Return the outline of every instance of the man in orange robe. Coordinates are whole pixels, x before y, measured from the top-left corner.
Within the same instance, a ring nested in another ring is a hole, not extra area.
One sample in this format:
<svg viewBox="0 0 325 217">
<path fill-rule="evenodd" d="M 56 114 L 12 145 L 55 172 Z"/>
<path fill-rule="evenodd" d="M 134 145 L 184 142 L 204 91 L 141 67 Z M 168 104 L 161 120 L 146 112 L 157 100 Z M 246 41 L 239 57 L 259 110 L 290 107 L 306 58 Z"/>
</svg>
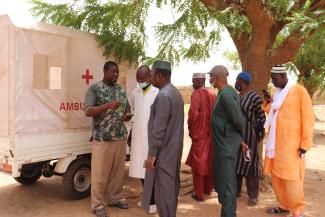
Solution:
<svg viewBox="0 0 325 217">
<path fill-rule="evenodd" d="M 279 65 L 272 68 L 271 75 L 272 82 L 277 89 L 274 95 L 273 101 L 264 127 L 269 130 L 266 142 L 266 147 L 264 173 L 270 173 L 272 177 L 272 185 L 279 203 L 278 207 L 268 209 L 267 212 L 271 214 L 275 214 L 287 212 L 291 212 L 293 217 L 301 217 L 304 210 L 305 203 L 304 198 L 303 184 L 305 171 L 305 153 L 311 148 L 312 144 L 314 124 L 314 113 L 311 99 L 305 88 L 298 84 L 294 85 L 290 84 L 284 67 Z"/>
<path fill-rule="evenodd" d="M 206 78 L 204 73 L 194 73 L 192 79 L 194 91 L 191 97 L 191 103 L 188 118 L 188 124 L 189 134 L 192 140 L 192 144 L 186 163 L 187 165 L 191 166 L 192 170 L 194 190 L 192 196 L 192 198 L 198 201 L 204 201 L 204 194 L 210 194 L 213 187 L 212 170 L 212 146 L 210 134 L 210 125 L 212 110 L 215 103 L 216 97 L 213 91 L 210 89 L 205 88 L 205 82 Z"/>
</svg>

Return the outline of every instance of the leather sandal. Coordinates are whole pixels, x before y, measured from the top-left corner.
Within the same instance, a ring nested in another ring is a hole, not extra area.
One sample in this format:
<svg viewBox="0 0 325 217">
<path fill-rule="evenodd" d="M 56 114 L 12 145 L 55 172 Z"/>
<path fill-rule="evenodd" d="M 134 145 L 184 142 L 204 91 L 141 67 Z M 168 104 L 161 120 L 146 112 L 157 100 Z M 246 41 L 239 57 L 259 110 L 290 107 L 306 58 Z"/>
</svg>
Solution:
<svg viewBox="0 0 325 217">
<path fill-rule="evenodd" d="M 114 207 L 121 209 L 128 209 L 129 208 L 128 204 L 124 201 L 121 200 L 119 201 L 115 204 L 111 205 Z"/>
</svg>

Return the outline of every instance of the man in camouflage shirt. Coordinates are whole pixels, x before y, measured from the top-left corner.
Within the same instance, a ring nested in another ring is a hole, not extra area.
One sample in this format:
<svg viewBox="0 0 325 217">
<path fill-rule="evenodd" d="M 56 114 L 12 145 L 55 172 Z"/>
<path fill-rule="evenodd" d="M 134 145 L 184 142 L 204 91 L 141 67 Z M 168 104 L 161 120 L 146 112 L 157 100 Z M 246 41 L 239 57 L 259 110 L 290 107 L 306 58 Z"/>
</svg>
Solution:
<svg viewBox="0 0 325 217">
<path fill-rule="evenodd" d="M 91 169 L 91 206 L 92 210 L 97 217 L 107 217 L 106 204 L 123 209 L 128 209 L 128 204 L 122 198 L 123 180 L 125 163 L 126 149 L 126 141 L 127 131 L 124 122 L 129 121 L 131 117 L 130 109 L 125 91 L 117 82 L 119 75 L 118 65 L 115 62 L 109 61 L 104 64 L 104 76 L 103 80 L 91 85 L 86 93 L 85 102 L 85 112 L 86 116 L 93 117 L 93 129 L 92 134 L 93 140 Z"/>
</svg>

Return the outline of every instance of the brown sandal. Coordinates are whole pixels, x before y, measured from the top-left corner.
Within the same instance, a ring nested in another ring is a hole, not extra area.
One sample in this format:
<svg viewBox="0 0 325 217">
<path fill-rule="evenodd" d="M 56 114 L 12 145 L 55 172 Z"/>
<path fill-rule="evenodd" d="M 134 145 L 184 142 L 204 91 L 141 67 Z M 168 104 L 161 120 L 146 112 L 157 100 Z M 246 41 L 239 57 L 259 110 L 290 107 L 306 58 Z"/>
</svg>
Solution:
<svg viewBox="0 0 325 217">
<path fill-rule="evenodd" d="M 117 202 L 117 203 L 111 206 L 121 209 L 129 209 L 129 208 L 128 204 L 124 201 L 121 200 Z"/>
</svg>

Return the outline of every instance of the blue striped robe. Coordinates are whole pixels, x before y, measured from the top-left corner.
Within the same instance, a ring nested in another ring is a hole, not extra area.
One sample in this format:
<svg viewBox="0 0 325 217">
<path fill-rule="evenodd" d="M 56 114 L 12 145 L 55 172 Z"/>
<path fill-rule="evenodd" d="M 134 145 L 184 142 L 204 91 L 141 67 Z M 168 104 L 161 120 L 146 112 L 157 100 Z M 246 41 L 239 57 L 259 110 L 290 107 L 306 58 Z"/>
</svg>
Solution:
<svg viewBox="0 0 325 217">
<path fill-rule="evenodd" d="M 249 91 L 246 95 L 241 97 L 241 106 L 245 120 L 245 126 L 244 141 L 249 147 L 251 151 L 251 160 L 247 162 L 244 159 L 244 154 L 241 148 L 239 149 L 237 157 L 236 169 L 236 173 L 240 175 L 247 176 L 250 168 L 252 165 L 254 168 L 254 176 L 258 176 L 258 146 L 259 142 L 256 135 L 256 128 L 263 128 L 266 119 L 264 111 L 262 109 L 262 105 L 263 101 L 261 97 L 257 93 L 253 91 Z"/>
</svg>

